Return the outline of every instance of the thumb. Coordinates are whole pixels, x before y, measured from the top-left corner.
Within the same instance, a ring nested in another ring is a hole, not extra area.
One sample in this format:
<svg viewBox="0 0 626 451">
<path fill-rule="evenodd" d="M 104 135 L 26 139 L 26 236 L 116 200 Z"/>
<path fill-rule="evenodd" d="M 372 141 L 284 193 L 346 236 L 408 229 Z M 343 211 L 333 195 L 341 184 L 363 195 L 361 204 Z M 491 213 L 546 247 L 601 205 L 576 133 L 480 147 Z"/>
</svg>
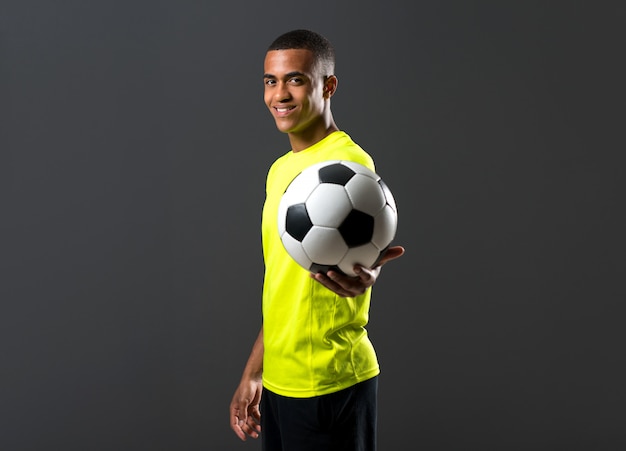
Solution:
<svg viewBox="0 0 626 451">
<path fill-rule="evenodd" d="M 246 423 L 248 414 L 248 401 L 244 400 L 240 402 L 238 410 L 239 425 L 242 426 Z"/>
<path fill-rule="evenodd" d="M 381 266 L 386 263 L 397 258 L 401 257 L 405 252 L 404 247 L 400 246 L 394 246 L 389 248 L 381 258 L 378 263 Z"/>
<path fill-rule="evenodd" d="M 374 278 L 373 270 L 357 265 L 354 269 L 355 272 L 362 282 L 366 284 L 369 282 L 371 282 Z"/>
</svg>

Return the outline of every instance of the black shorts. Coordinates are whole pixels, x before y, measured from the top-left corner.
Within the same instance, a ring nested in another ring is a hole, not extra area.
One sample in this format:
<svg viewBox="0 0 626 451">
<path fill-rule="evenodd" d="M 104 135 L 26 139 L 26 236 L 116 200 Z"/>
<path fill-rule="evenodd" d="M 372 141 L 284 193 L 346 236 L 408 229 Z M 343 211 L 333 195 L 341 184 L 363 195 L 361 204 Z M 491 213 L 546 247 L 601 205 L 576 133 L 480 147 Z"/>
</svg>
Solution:
<svg viewBox="0 0 626 451">
<path fill-rule="evenodd" d="M 377 395 L 378 378 L 375 377 L 338 392 L 310 398 L 295 398 L 280 396 L 264 388 L 261 403 L 261 426 L 262 450 L 269 451 L 376 451 Z"/>
</svg>

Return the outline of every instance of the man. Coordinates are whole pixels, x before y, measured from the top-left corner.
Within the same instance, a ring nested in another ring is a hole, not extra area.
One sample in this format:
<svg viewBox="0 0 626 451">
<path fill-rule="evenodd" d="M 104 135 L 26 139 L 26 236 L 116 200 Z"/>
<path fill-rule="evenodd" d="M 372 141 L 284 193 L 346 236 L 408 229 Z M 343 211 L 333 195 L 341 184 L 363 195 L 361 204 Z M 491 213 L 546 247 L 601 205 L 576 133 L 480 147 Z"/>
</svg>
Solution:
<svg viewBox="0 0 626 451">
<path fill-rule="evenodd" d="M 262 220 L 262 231 L 265 272 L 263 290 L 263 325 L 244 369 L 240 383 L 230 403 L 230 425 L 240 439 L 262 436 L 263 449 L 267 451 L 374 450 L 376 445 L 376 399 L 379 368 L 375 352 L 366 331 L 372 286 L 380 273 L 380 265 L 401 256 L 405 250 L 399 246 L 390 247 L 375 269 L 356 266 L 357 278 L 330 271 L 326 274 L 308 274 L 283 249 L 277 229 L 277 211 L 281 196 L 290 181 L 303 169 L 316 162 L 333 159 L 356 161 L 374 170 L 373 159 L 334 123 L 329 101 L 337 89 L 337 79 L 334 73 L 334 49 L 322 35 L 306 30 L 294 30 L 278 37 L 269 47 L 264 62 L 264 100 L 279 130 L 287 134 L 292 149 L 275 161 L 268 172 Z"/>
</svg>

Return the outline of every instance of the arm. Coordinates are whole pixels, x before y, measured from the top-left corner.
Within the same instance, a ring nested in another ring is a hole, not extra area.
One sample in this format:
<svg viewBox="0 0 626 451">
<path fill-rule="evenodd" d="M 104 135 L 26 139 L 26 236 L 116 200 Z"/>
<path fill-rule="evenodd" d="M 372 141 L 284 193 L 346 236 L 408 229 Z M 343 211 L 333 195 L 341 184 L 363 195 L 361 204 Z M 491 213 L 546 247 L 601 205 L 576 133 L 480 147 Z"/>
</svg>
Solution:
<svg viewBox="0 0 626 451">
<path fill-rule="evenodd" d="M 262 390 L 262 379 L 264 347 L 263 342 L 263 326 L 254 344 L 246 365 L 239 385 L 235 392 L 230 404 L 230 423 L 231 427 L 235 433 L 241 440 L 245 441 L 247 437 L 258 438 L 260 431 L 260 412 L 259 407 Z"/>
<path fill-rule="evenodd" d="M 380 273 L 381 267 L 386 263 L 403 255 L 405 251 L 403 247 L 399 246 L 395 246 L 389 248 L 380 260 L 378 266 L 371 269 L 360 266 L 355 267 L 355 271 L 359 277 L 350 277 L 330 270 L 327 274 L 318 273 L 316 274 L 311 273 L 310 276 L 332 291 L 343 297 L 350 297 L 359 295 L 363 293 L 375 283 Z"/>
</svg>

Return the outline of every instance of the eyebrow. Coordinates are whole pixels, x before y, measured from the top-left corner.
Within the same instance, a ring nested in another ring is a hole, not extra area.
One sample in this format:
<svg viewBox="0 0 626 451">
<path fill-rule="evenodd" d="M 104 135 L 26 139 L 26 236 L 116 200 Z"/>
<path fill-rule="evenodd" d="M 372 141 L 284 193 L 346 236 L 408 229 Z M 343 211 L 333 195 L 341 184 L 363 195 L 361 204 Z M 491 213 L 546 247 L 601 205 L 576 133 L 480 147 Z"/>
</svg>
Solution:
<svg viewBox="0 0 626 451">
<path fill-rule="evenodd" d="M 285 78 L 290 78 L 296 76 L 300 76 L 305 77 L 307 76 L 303 73 L 298 71 L 293 71 L 286 74 L 285 73 Z M 277 78 L 275 75 L 267 73 L 266 72 L 263 76 L 264 80 L 266 78 Z"/>
</svg>

